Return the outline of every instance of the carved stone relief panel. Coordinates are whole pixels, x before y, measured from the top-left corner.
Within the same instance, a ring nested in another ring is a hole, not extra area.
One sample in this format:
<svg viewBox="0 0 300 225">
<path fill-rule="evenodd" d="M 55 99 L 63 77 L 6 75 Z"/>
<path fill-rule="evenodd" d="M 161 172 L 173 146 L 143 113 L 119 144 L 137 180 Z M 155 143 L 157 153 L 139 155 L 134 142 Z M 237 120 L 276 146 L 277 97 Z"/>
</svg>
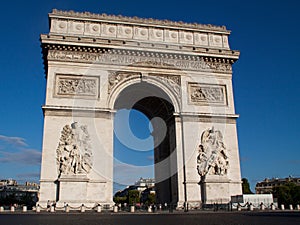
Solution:
<svg viewBox="0 0 300 225">
<path fill-rule="evenodd" d="M 194 44 L 194 36 L 192 32 L 188 32 L 180 31 L 179 34 L 179 43 L 186 44 Z"/>
<path fill-rule="evenodd" d="M 133 36 L 133 30 L 131 26 L 126 26 L 118 25 L 117 28 L 118 28 L 117 37 L 120 38 L 126 38 L 131 39 Z"/>
<path fill-rule="evenodd" d="M 115 71 L 110 71 L 108 77 L 108 94 L 110 94 L 115 87 L 127 80 L 131 78 L 138 77 L 142 76 L 141 75 L 141 73 L 135 72 L 116 71 Z"/>
<path fill-rule="evenodd" d="M 163 29 L 159 29 L 151 28 L 149 30 L 149 40 L 152 41 L 156 41 L 163 42 L 164 38 L 164 33 Z"/>
<path fill-rule="evenodd" d="M 115 71 L 110 71 L 109 73 L 108 80 L 108 94 L 110 94 L 114 88 L 120 84 L 125 82 L 131 79 L 139 77 L 142 77 L 142 74 L 138 72 Z M 160 74 L 150 73 L 147 76 L 154 78 L 155 78 L 161 82 L 170 86 L 170 88 L 174 91 L 178 98 L 182 97 L 181 96 L 180 92 L 181 84 L 181 79 L 179 75 Z"/>
<path fill-rule="evenodd" d="M 195 46 L 196 45 L 208 46 L 208 34 L 204 33 L 194 33 Z"/>
<path fill-rule="evenodd" d="M 222 47 L 223 43 L 222 44 L 223 40 L 221 35 L 209 34 L 209 46 L 218 47 Z"/>
<path fill-rule="evenodd" d="M 134 27 L 134 33 L 133 37 L 134 39 L 143 40 L 148 40 L 148 28 L 138 27 Z"/>
<path fill-rule="evenodd" d="M 223 39 L 223 47 L 225 48 L 229 48 L 228 36 L 223 35 L 222 37 Z"/>
<path fill-rule="evenodd" d="M 201 71 L 205 71 L 223 73 L 231 73 L 232 71 L 231 61 L 226 59 L 214 59 L 206 57 L 199 57 L 193 55 L 189 56 L 177 54 L 166 54 L 155 52 L 135 51 L 125 50 L 114 49 L 110 50 L 104 51 L 100 54 L 95 52 L 78 51 L 64 50 L 50 50 L 48 56 L 48 60 L 69 61 L 76 62 L 88 62 L 93 63 L 95 62 L 103 64 L 118 65 L 130 65 L 151 67 L 166 68 L 173 68 L 186 70 Z"/>
<path fill-rule="evenodd" d="M 221 106 L 227 105 L 227 97 L 226 86 L 224 85 L 203 84 L 198 83 L 188 83 L 189 102 L 192 104 L 207 105 L 212 105 L 210 104 L 217 105 L 223 105 Z"/>
<path fill-rule="evenodd" d="M 159 74 L 150 73 L 149 76 L 156 77 L 160 79 L 162 81 L 168 84 L 175 92 L 178 98 L 181 98 L 180 87 L 181 89 L 181 77 L 178 75 Z"/>
<path fill-rule="evenodd" d="M 69 33 L 72 34 L 83 35 L 84 31 L 84 29 L 85 27 L 83 22 L 70 21 L 68 22 L 69 24 Z"/>
<path fill-rule="evenodd" d="M 85 30 L 84 34 L 87 35 L 99 36 L 100 34 L 100 24 L 94 23 L 85 23 Z"/>
<path fill-rule="evenodd" d="M 57 33 L 67 33 L 68 29 L 68 22 L 65 20 L 52 19 L 51 22 L 51 30 Z"/>
<path fill-rule="evenodd" d="M 179 34 L 178 36 L 178 31 L 174 30 L 165 30 L 165 36 L 164 34 L 165 38 L 165 41 L 172 43 L 178 43 L 178 39 L 180 38 L 178 38 Z"/>
<path fill-rule="evenodd" d="M 108 24 L 103 24 L 105 23 L 101 24 L 101 29 L 102 27 L 101 34 L 102 36 L 107 37 L 116 37 L 117 33 L 117 27 L 116 25 Z"/>
<path fill-rule="evenodd" d="M 197 165 L 198 174 L 202 177 L 207 174 L 218 175 L 226 175 L 229 167 L 229 162 L 227 150 L 223 141 L 223 136 L 220 130 L 215 130 L 213 126 L 212 128 L 206 130 L 202 132 L 201 139 L 201 143 L 198 148 Z"/>
<path fill-rule="evenodd" d="M 68 75 L 57 74 L 56 77 L 55 88 L 55 92 L 54 96 L 57 97 L 79 97 L 90 98 L 94 99 L 99 97 L 99 77 L 88 76 Z"/>
<path fill-rule="evenodd" d="M 91 142 L 89 134 L 86 125 L 79 125 L 76 121 L 70 125 L 65 125 L 62 130 L 60 140 L 56 152 L 57 158 L 56 158 L 59 177 L 61 175 L 88 174 L 92 167 L 92 155 Z"/>
</svg>

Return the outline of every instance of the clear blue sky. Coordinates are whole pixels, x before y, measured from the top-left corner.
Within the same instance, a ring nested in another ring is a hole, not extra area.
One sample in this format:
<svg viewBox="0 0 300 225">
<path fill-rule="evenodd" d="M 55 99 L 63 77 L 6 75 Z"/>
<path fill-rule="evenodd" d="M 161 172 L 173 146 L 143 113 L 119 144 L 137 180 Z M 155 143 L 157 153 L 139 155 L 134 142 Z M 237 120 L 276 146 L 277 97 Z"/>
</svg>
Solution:
<svg viewBox="0 0 300 225">
<path fill-rule="evenodd" d="M 233 77 L 236 111 L 240 116 L 238 123 L 239 146 L 241 159 L 242 176 L 248 178 L 252 185 L 266 177 L 273 177 L 300 176 L 300 151 L 298 142 L 300 138 L 299 121 L 300 99 L 300 76 L 298 68 L 300 59 L 299 55 L 300 49 L 299 2 L 292 0 L 281 1 L 277 0 L 269 1 L 193 1 L 189 0 L 183 1 L 162 1 L 154 0 L 150 1 L 132 0 L 123 1 L 111 0 L 104 1 L 98 0 L 66 0 L 62 1 L 52 0 L 35 1 L 31 0 L 21 1 L 2 1 L 0 17 L 1 24 L 0 47 L 0 154 L 0 178 L 14 178 L 20 181 L 29 180 L 37 181 L 39 177 L 43 124 L 43 117 L 41 107 L 44 103 L 45 87 L 45 82 L 39 38 L 39 34 L 49 32 L 47 14 L 54 8 L 65 10 L 86 11 L 98 13 L 117 14 L 179 21 L 226 25 L 232 32 L 230 39 L 231 48 L 242 51 L 240 59 L 234 66 L 234 73 Z"/>
</svg>

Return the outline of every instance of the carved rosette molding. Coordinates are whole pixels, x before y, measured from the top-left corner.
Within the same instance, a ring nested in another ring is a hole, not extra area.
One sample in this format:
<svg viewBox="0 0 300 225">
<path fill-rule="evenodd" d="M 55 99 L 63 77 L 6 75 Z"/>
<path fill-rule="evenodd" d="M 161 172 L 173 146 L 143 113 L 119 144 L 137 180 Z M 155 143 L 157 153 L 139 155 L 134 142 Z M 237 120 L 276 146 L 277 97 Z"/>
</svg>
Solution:
<svg viewBox="0 0 300 225">
<path fill-rule="evenodd" d="M 231 59 L 219 58 L 206 57 L 191 55 L 165 53 L 151 52 L 128 50 L 123 50 L 113 49 L 115 50 L 98 49 L 90 52 L 84 49 L 80 48 L 79 51 L 74 51 L 70 49 L 66 48 L 59 49 L 55 46 L 48 46 L 49 49 L 47 57 L 48 60 L 73 62 L 94 63 L 114 65 L 145 67 L 163 68 L 181 70 L 203 71 L 221 73 L 232 73 L 232 65 L 235 61 Z"/>
<path fill-rule="evenodd" d="M 219 26 L 208 24 L 190 23 L 186 23 L 181 21 L 177 22 L 178 21 L 163 20 L 159 20 L 151 18 L 126 17 L 126 16 L 117 15 L 97 14 L 89 12 L 84 12 L 66 11 L 54 9 L 50 15 L 50 17 L 58 16 L 71 17 L 77 17 L 93 19 L 103 19 L 107 20 L 107 19 L 116 21 L 125 22 L 136 23 L 140 24 L 143 23 L 155 25 L 176 26 L 185 28 L 200 29 L 206 29 L 220 31 L 227 31 L 225 26 Z"/>
<path fill-rule="evenodd" d="M 66 125 L 62 128 L 60 140 L 56 151 L 57 157 L 57 165 L 59 177 L 62 175 L 87 174 L 89 173 L 92 167 L 92 151 L 90 141 L 90 137 L 86 125 L 79 125 L 76 121 L 70 125 Z"/>
<path fill-rule="evenodd" d="M 164 20 L 145 19 L 134 17 L 127 17 L 102 14 L 80 13 L 58 11 L 54 11 L 50 14 L 51 34 L 61 34 L 74 36 L 91 36 L 105 38 L 111 38 L 137 40 L 142 41 L 147 40 L 156 43 L 161 43 L 163 42 L 167 44 L 173 43 L 187 45 L 219 47 L 217 48 L 229 49 L 228 36 L 230 33 L 225 26 L 219 26 L 196 24 L 197 23 L 192 24 L 181 22 L 168 21 Z"/>
<path fill-rule="evenodd" d="M 82 76 L 74 75 L 65 75 L 57 74 L 56 77 L 56 83 L 55 88 L 56 86 L 55 96 L 60 97 L 81 97 L 94 98 L 98 98 L 99 94 L 99 77 Z"/>
<path fill-rule="evenodd" d="M 198 148 L 197 165 L 198 174 L 203 178 L 206 174 L 217 175 L 226 175 L 228 171 L 229 166 L 229 162 L 227 150 L 223 141 L 223 136 L 220 130 L 215 130 L 213 126 L 212 128 L 206 130 L 202 132 L 201 139 L 201 143 Z"/>
<path fill-rule="evenodd" d="M 189 102 L 193 104 L 206 105 L 220 105 L 222 106 L 227 105 L 227 95 L 226 86 L 224 85 L 205 84 L 197 83 L 188 83 Z"/>
</svg>

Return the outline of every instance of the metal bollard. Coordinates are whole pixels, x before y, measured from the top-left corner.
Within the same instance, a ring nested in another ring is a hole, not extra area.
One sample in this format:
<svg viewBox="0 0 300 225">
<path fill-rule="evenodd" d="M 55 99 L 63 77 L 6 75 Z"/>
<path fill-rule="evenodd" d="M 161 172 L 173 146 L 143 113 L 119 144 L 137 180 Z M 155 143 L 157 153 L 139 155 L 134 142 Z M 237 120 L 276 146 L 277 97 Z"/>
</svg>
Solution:
<svg viewBox="0 0 300 225">
<path fill-rule="evenodd" d="M 113 212 L 117 213 L 118 211 L 118 206 L 114 206 L 113 208 Z"/>
<path fill-rule="evenodd" d="M 297 211 L 298 210 L 300 210 L 300 205 L 298 203 L 296 206 Z"/>
<path fill-rule="evenodd" d="M 151 206 L 148 206 L 148 212 L 152 213 L 150 212 L 152 212 Z"/>
<path fill-rule="evenodd" d="M 66 213 L 70 212 L 70 208 L 68 204 L 65 206 L 65 212 L 68 212 Z"/>
<path fill-rule="evenodd" d="M 283 203 L 281 206 L 281 210 L 285 210 L 285 207 Z"/>
<path fill-rule="evenodd" d="M 50 207 L 50 212 L 55 212 L 55 207 L 53 206 Z"/>
<path fill-rule="evenodd" d="M 23 212 L 27 212 L 27 206 L 23 206 Z"/>
<path fill-rule="evenodd" d="M 260 208 L 261 210 L 265 210 L 265 207 L 263 203 L 261 203 Z"/>
<path fill-rule="evenodd" d="M 98 205 L 97 207 L 97 211 L 99 214 L 102 210 L 102 209 L 101 205 Z"/>
<path fill-rule="evenodd" d="M 130 212 L 133 213 L 135 212 L 135 206 L 131 206 L 130 208 Z"/>
<path fill-rule="evenodd" d="M 249 205 L 249 210 L 252 211 L 254 210 L 254 208 L 252 204 Z"/>
<path fill-rule="evenodd" d="M 40 211 L 40 207 L 41 206 L 37 205 L 36 210 L 37 213 L 41 212 Z"/>
<path fill-rule="evenodd" d="M 84 204 L 82 204 L 80 212 L 81 210 L 82 213 L 85 212 L 85 208 Z"/>
<path fill-rule="evenodd" d="M 293 205 L 291 203 L 289 206 L 290 211 L 291 210 L 293 210 Z"/>
<path fill-rule="evenodd" d="M 15 212 L 15 207 L 13 206 L 11 206 L 10 210 L 11 212 Z"/>
<path fill-rule="evenodd" d="M 271 204 L 271 210 L 275 210 L 275 205 L 273 204 Z"/>
<path fill-rule="evenodd" d="M 2 206 L 0 206 L 0 212 L 4 212 L 4 207 Z"/>
</svg>

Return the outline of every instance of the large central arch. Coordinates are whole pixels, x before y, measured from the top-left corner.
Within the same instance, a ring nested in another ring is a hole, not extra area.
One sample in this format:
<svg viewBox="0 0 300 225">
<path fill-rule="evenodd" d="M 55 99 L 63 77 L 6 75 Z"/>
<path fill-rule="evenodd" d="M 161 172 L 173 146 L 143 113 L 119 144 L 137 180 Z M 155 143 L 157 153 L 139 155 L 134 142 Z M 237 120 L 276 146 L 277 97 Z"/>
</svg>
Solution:
<svg viewBox="0 0 300 225">
<path fill-rule="evenodd" d="M 156 203 L 166 203 L 177 204 L 178 200 L 178 181 L 176 149 L 176 141 L 174 107 L 172 102 L 168 95 L 160 88 L 148 82 L 139 82 L 126 87 L 120 92 L 115 102 L 114 107 L 115 110 L 126 109 L 135 109 L 145 114 L 152 123 L 153 130 L 152 134 L 154 141 L 154 163 L 156 198 Z M 124 121 L 125 123 L 130 121 Z"/>
</svg>

